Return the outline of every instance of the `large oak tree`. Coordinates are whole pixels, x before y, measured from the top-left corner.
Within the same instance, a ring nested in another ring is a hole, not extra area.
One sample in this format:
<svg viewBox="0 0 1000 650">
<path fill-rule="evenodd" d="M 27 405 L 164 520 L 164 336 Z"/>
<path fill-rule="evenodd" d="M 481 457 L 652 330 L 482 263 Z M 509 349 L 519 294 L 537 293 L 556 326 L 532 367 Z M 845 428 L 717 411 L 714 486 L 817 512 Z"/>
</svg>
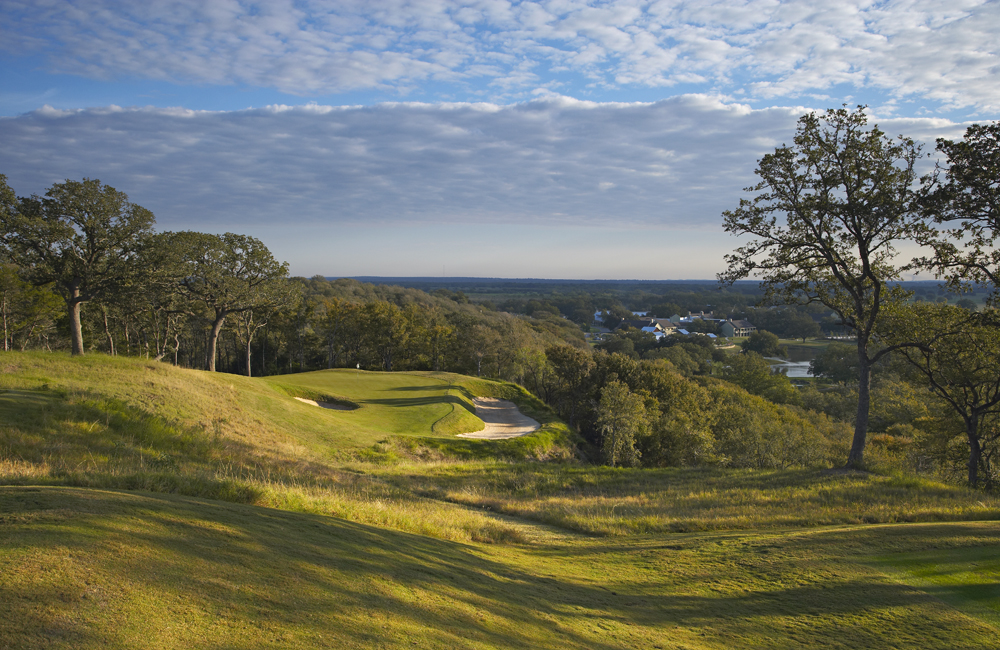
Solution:
<svg viewBox="0 0 1000 650">
<path fill-rule="evenodd" d="M 177 283 L 184 295 L 207 309 L 210 326 L 207 344 L 206 369 L 215 372 L 218 336 L 229 314 L 276 306 L 288 299 L 287 283 L 288 271 L 287 263 L 279 263 L 261 241 L 253 237 L 231 233 L 218 235 L 186 231 L 164 234 L 158 245 L 168 247 L 176 254 Z"/>
<path fill-rule="evenodd" d="M 66 302 L 69 319 L 72 354 L 81 356 L 84 352 L 80 313 L 82 304 L 121 290 L 141 271 L 136 259 L 152 231 L 154 216 L 149 210 L 130 202 L 127 195 L 93 178 L 54 184 L 43 197 L 20 198 L 14 204 L 5 177 L 0 176 L 0 192 L 2 199 L 0 210 L 0 239 L 9 258 L 19 267 L 24 278 L 36 286 L 53 285 Z"/>
<path fill-rule="evenodd" d="M 718 276 L 724 284 L 752 276 L 760 279 L 767 299 L 788 303 L 820 302 L 832 310 L 856 336 L 859 396 L 853 441 L 847 465 L 862 465 L 869 418 L 871 367 L 893 348 L 880 345 L 873 337 L 879 319 L 906 297 L 895 282 L 899 277 L 895 245 L 902 240 L 912 239 L 919 223 L 912 186 L 920 147 L 907 138 L 891 139 L 875 126 L 870 127 L 863 106 L 854 111 L 844 108 L 800 117 L 793 146 L 784 145 L 759 160 L 756 172 L 762 181 L 747 189 L 754 197 L 741 200 L 739 208 L 723 213 L 725 230 L 736 235 L 749 235 L 753 240 L 726 257 L 728 270 Z"/>
</svg>

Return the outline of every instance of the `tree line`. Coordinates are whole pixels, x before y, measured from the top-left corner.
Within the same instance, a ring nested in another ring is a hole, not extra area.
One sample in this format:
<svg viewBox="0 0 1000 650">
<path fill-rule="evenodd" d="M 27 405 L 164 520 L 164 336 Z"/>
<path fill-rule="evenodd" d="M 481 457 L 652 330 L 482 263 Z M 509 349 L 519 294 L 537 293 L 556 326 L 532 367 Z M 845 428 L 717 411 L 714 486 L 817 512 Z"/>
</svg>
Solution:
<svg viewBox="0 0 1000 650">
<path fill-rule="evenodd" d="M 863 108 L 802 116 L 793 143 L 761 158 L 756 171 L 761 180 L 723 220 L 727 231 L 751 236 L 751 241 L 728 256 L 721 282 L 730 285 L 746 277 L 760 280 L 766 302 L 796 308 L 754 313 L 791 335 L 809 336 L 816 328 L 802 317 L 817 305 L 853 335 L 853 416 L 843 415 L 843 404 L 812 391 L 796 391 L 771 374 L 753 349 L 732 358 L 699 341 L 656 343 L 640 332 L 627 334 L 591 353 L 578 329 L 559 314 L 565 309 L 582 321 L 595 305 L 576 295 L 559 301 L 525 300 L 521 316 L 470 302 L 462 293 L 368 288 L 360 282 L 291 278 L 260 241 L 243 235 L 153 231 L 153 215 L 114 189 L 90 179 L 54 184 L 44 197 L 17 197 L 0 176 L 0 240 L 5 265 L 0 273 L 5 347 L 66 345 L 75 355 L 85 352 L 84 338 L 108 353 L 142 354 L 184 365 L 261 374 L 343 366 L 389 370 L 412 369 L 447 370 L 519 381 L 551 404 L 612 464 L 653 465 L 710 462 L 763 466 L 805 464 L 839 445 L 836 421 L 853 424 L 848 465 L 862 465 L 872 414 L 872 371 L 892 358 L 905 362 L 927 391 L 961 421 L 966 436 L 968 482 L 993 481 L 1000 412 L 998 325 L 992 311 L 975 312 L 939 303 L 915 302 L 899 283 L 903 273 L 922 269 L 940 275 L 954 291 L 988 285 L 995 303 L 1000 256 L 995 250 L 1000 170 L 1000 127 L 974 125 L 960 142 L 937 141 L 946 161 L 921 180 L 915 172 L 921 148 L 909 138 L 892 139 L 868 123 Z M 929 252 L 914 260 L 899 260 L 897 245 L 914 241 Z M 657 310 L 672 310 L 680 304 L 661 299 Z M 750 308 L 737 294 L 729 308 Z"/>
</svg>

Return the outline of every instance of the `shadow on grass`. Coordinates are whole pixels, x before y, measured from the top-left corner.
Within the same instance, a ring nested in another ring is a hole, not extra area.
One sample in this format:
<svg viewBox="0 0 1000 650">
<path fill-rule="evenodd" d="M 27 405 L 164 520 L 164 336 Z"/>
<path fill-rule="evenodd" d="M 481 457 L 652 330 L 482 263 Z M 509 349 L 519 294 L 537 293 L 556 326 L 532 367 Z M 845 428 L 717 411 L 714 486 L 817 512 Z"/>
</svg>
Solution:
<svg viewBox="0 0 1000 650">
<path fill-rule="evenodd" d="M 474 414 L 474 409 L 467 402 L 456 396 L 452 395 L 435 395 L 431 396 L 407 398 L 390 398 L 368 399 L 358 400 L 364 404 L 369 404 L 385 406 L 393 408 L 403 408 L 441 404 L 450 404 L 459 406 Z"/>
<path fill-rule="evenodd" d="M 826 572 L 803 571 L 810 540 L 793 542 L 791 551 L 774 562 L 723 554 L 686 557 L 674 551 L 606 545 L 550 547 L 542 554 L 530 549 L 493 556 L 479 548 L 315 516 L 167 497 L 53 489 L 28 491 L 0 489 L 0 563 L 7 578 L 0 590 L 7 611 L 0 633 L 10 647 L 28 647 L 27 641 L 56 633 L 76 647 L 128 645 L 129 635 L 146 640 L 169 628 L 174 648 L 193 643 L 204 647 L 374 647 L 609 648 L 675 645 L 689 633 L 740 635 L 746 640 L 774 639 L 780 646 L 872 647 L 917 639 L 916 647 L 978 647 L 995 632 L 953 617 L 931 595 L 867 575 L 844 572 L 846 560 L 835 558 Z M 57 575 L 32 575 L 30 565 L 16 560 L 34 554 L 59 568 Z M 646 553 L 643 569 L 622 569 L 639 552 Z M 821 547 L 816 556 L 834 556 L 832 549 Z M 117 600 L 101 599 L 100 593 L 118 593 Z M 530 568 L 537 561 L 543 575 Z"/>
</svg>

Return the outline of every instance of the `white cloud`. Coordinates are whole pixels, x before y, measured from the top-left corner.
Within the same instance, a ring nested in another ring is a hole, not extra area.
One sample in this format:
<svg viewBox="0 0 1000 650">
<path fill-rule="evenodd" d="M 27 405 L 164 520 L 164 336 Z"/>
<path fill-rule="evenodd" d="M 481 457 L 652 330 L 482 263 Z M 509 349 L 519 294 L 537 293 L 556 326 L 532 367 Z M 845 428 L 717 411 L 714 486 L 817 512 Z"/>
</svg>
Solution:
<svg viewBox="0 0 1000 650">
<path fill-rule="evenodd" d="M 456 224 L 613 225 L 618 227 L 718 229 L 721 211 L 735 207 L 745 186 L 752 184 L 756 159 L 792 138 L 801 107 L 754 110 L 704 95 L 688 95 L 650 104 L 602 104 L 552 96 L 508 107 L 491 104 L 386 104 L 369 107 L 274 107 L 233 112 L 205 112 L 180 109 L 123 109 L 118 107 L 65 111 L 47 108 L 14 118 L 0 118 L 0 170 L 19 194 L 41 193 L 54 182 L 91 176 L 120 189 L 156 213 L 161 228 L 225 229 L 273 223 L 324 224 Z M 887 134 L 904 133 L 933 144 L 934 136 L 960 136 L 962 126 L 943 120 L 908 118 L 880 122 Z"/>
<path fill-rule="evenodd" d="M 175 0 L 169 3 L 139 3 L 123 0 L 5 0 L 0 28 L 0 45 L 12 53 L 48 52 L 50 70 L 101 78 L 141 77 L 186 83 L 248 84 L 305 96 L 376 87 L 405 89 L 430 80 L 475 89 L 492 81 L 506 92 L 526 92 L 568 75 L 583 75 L 603 85 L 658 87 L 685 83 L 733 93 L 743 89 L 760 98 L 805 96 L 841 84 L 880 90 L 898 98 L 924 98 L 951 107 L 970 107 L 983 111 L 1000 111 L 1000 57 L 996 50 L 996 34 L 1000 33 L 1000 7 L 986 0 L 903 0 L 818 3 L 813 0 L 741 0 L 682 2 L 651 0 L 570 1 L 448 0 L 303 0 L 299 2 L 251 3 L 246 0 Z"/>
</svg>

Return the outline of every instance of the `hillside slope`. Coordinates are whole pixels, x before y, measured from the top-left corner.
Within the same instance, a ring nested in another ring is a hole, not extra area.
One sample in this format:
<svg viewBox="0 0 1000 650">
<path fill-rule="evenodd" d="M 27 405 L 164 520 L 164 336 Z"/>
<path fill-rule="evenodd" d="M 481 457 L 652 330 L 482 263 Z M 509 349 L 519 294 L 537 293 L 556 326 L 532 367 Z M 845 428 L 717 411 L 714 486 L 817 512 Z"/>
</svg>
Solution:
<svg viewBox="0 0 1000 650">
<path fill-rule="evenodd" d="M 987 648 L 995 641 L 998 629 L 942 603 L 939 591 L 913 589 L 872 564 L 874 555 L 995 548 L 1000 538 L 997 524 L 874 527 L 775 534 L 675 535 L 669 541 L 649 536 L 615 542 L 580 537 L 527 547 L 467 545 L 381 529 L 331 518 L 167 495 L 120 493 L 84 489 L 0 487 L 0 596 L 0 648 L 591 648 L 732 648 L 736 647 L 833 648 Z"/>
</svg>

